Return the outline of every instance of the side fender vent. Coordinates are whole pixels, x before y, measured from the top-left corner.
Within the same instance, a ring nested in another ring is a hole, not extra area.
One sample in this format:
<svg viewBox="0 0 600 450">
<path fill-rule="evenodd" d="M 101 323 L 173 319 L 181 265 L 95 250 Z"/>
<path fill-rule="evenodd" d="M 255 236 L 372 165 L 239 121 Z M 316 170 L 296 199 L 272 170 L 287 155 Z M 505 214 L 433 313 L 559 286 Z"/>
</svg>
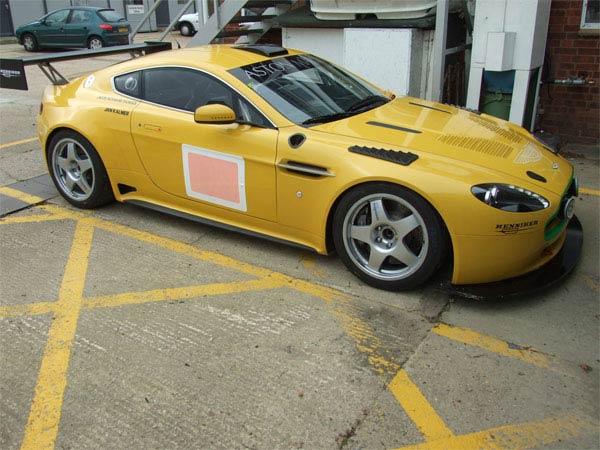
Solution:
<svg viewBox="0 0 600 450">
<path fill-rule="evenodd" d="M 306 139 L 305 135 L 300 133 L 296 133 L 289 138 L 288 142 L 291 148 L 296 149 L 303 145 Z"/>
<path fill-rule="evenodd" d="M 128 193 L 136 192 L 137 190 L 135 187 L 124 184 L 119 183 L 117 186 L 120 194 L 123 195 L 130 194 Z"/>
<path fill-rule="evenodd" d="M 380 149 L 372 147 L 356 146 L 352 146 L 347 149 L 351 152 L 356 153 L 388 161 L 402 165 L 407 166 L 409 165 L 418 159 L 418 155 L 408 152 Z"/>
</svg>

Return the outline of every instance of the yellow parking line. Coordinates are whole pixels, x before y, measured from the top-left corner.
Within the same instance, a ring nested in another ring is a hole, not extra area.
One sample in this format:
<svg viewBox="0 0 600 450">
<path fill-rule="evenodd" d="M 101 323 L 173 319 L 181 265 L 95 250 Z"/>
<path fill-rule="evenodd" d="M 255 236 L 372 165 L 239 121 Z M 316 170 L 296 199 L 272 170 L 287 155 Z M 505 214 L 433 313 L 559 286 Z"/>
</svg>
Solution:
<svg viewBox="0 0 600 450">
<path fill-rule="evenodd" d="M 36 223 L 52 221 L 65 220 L 71 219 L 69 215 L 63 214 L 34 214 L 36 215 L 20 216 L 16 216 L 6 217 L 0 218 L 0 225 L 22 224 L 29 223 Z"/>
<path fill-rule="evenodd" d="M 69 258 L 66 266 L 56 310 L 49 331 L 45 350 L 38 376 L 21 450 L 38 449 L 53 449 L 56 441 L 62 408 L 63 397 L 67 382 L 67 374 L 73 341 L 75 335 L 82 302 L 82 298 L 93 236 L 94 228 L 84 221 L 80 221 L 77 225 Z"/>
<path fill-rule="evenodd" d="M 30 138 L 12 142 L 7 143 L 3 144 L 0 144 L 0 149 L 2 149 L 27 143 L 33 142 L 34 141 L 38 141 L 38 140 L 37 136 L 36 138 Z"/>
<path fill-rule="evenodd" d="M 469 329 L 458 327 L 454 327 L 441 323 L 432 329 L 432 332 L 441 336 L 469 345 L 479 347 L 485 350 L 507 357 L 518 359 L 541 368 L 549 368 L 549 360 L 547 356 L 530 349 L 511 344 L 505 341 L 492 337 L 481 334 Z"/>
<path fill-rule="evenodd" d="M 428 443 L 432 441 L 447 440 L 454 437 L 454 433 L 450 430 L 408 375 L 405 370 L 401 369 L 388 387 L 410 418 L 413 421 Z"/>
<path fill-rule="evenodd" d="M 103 296 L 86 299 L 83 306 L 85 309 L 106 308 L 145 303 L 178 300 L 184 300 L 199 297 L 211 296 L 279 288 L 281 284 L 269 278 L 264 278 L 256 280 L 249 280 L 226 283 L 218 283 L 203 285 L 153 290 L 144 292 L 131 292 L 120 294 Z"/>
<path fill-rule="evenodd" d="M 591 195 L 600 196 L 600 191 L 586 188 L 579 188 L 579 193 Z"/>
<path fill-rule="evenodd" d="M 43 198 L 31 195 L 21 191 L 5 186 L 0 187 L 0 193 L 9 197 L 31 204 L 35 204 L 43 202 L 44 200 Z"/>
<path fill-rule="evenodd" d="M 590 421 L 576 417 L 567 417 L 565 418 L 552 418 L 536 422 L 529 422 L 495 428 L 469 434 L 456 436 L 406 447 L 397 450 L 458 450 L 473 449 L 500 450 L 504 449 L 511 450 L 519 450 L 532 448 L 550 444 L 560 441 L 563 443 L 562 447 L 571 448 L 563 442 L 587 432 L 594 432 L 597 426 Z"/>
<path fill-rule="evenodd" d="M 32 316 L 45 314 L 56 311 L 57 302 L 38 302 L 36 303 L 18 305 L 12 305 L 0 306 L 0 319 L 3 319 L 24 316 Z"/>
</svg>

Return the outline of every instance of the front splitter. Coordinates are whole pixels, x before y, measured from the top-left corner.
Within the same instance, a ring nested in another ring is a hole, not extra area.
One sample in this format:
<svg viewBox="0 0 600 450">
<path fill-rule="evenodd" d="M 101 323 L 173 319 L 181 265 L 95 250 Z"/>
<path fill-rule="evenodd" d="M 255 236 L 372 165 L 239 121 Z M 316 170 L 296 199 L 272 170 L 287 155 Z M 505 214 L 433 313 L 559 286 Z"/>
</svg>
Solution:
<svg viewBox="0 0 600 450">
<path fill-rule="evenodd" d="M 447 281 L 439 282 L 438 289 L 452 296 L 478 300 L 489 299 L 500 299 L 526 295 L 540 292 L 563 281 L 575 268 L 581 256 L 583 244 L 583 230 L 580 222 L 575 215 L 567 225 L 566 237 L 562 248 L 555 257 L 538 269 L 534 271 L 521 276 L 496 282 L 470 285 L 454 285 Z"/>
</svg>

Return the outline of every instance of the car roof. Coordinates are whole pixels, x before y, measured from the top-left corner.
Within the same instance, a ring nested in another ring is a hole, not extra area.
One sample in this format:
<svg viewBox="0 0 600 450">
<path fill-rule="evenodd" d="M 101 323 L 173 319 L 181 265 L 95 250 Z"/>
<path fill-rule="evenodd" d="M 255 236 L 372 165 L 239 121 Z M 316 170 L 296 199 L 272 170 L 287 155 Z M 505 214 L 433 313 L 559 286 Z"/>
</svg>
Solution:
<svg viewBox="0 0 600 450">
<path fill-rule="evenodd" d="M 70 6 L 72 7 L 68 7 L 57 9 L 47 14 L 48 15 L 49 15 L 55 12 L 65 10 L 79 10 L 100 11 L 104 11 L 109 10 L 116 11 L 112 8 L 100 7 L 80 6 Z"/>
<path fill-rule="evenodd" d="M 166 66 L 179 66 L 197 68 L 211 68 L 216 71 L 224 71 L 243 66 L 262 62 L 282 56 L 304 54 L 304 52 L 292 49 L 287 49 L 287 55 L 279 55 L 271 57 L 225 44 L 213 44 L 155 53 L 142 58 L 138 58 L 110 67 L 110 76 L 120 73 L 142 69 L 147 67 Z"/>
</svg>

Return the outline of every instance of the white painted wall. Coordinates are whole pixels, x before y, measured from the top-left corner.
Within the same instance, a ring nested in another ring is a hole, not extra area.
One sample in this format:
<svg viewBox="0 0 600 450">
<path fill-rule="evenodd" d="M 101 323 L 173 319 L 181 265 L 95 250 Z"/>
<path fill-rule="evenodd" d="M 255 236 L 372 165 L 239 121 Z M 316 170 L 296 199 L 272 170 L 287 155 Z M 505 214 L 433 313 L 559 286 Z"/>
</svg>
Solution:
<svg viewBox="0 0 600 450">
<path fill-rule="evenodd" d="M 344 67 L 379 86 L 400 95 L 407 95 L 421 96 L 422 85 L 423 48 L 426 32 L 414 29 L 361 29 L 357 28 L 337 29 L 318 29 L 284 28 L 282 34 L 283 46 L 307 51 Z"/>
<path fill-rule="evenodd" d="M 497 71 L 516 70 L 509 121 L 523 125 L 530 77 L 535 69 L 543 64 L 551 4 L 550 0 L 477 0 L 476 6 L 473 39 L 473 48 L 467 97 L 467 107 L 477 109 L 480 101 L 482 78 L 484 70 Z"/>
<path fill-rule="evenodd" d="M 282 43 L 284 47 L 293 48 L 312 53 L 336 64 L 344 66 L 344 29 L 319 29 L 297 28 L 282 28 Z"/>
</svg>

